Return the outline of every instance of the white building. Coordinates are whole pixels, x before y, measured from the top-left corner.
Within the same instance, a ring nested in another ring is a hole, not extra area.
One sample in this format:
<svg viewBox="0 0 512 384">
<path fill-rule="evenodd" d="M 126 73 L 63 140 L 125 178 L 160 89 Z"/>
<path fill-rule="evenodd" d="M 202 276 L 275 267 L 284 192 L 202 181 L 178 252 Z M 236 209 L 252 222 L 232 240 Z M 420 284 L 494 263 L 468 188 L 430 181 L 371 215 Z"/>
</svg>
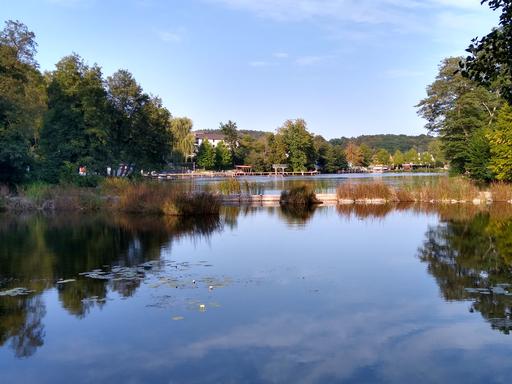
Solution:
<svg viewBox="0 0 512 384">
<path fill-rule="evenodd" d="M 223 135 L 219 133 L 199 132 L 194 132 L 195 136 L 195 144 L 197 148 L 206 140 L 214 147 L 216 147 L 219 143 L 224 142 L 224 135 Z"/>
</svg>

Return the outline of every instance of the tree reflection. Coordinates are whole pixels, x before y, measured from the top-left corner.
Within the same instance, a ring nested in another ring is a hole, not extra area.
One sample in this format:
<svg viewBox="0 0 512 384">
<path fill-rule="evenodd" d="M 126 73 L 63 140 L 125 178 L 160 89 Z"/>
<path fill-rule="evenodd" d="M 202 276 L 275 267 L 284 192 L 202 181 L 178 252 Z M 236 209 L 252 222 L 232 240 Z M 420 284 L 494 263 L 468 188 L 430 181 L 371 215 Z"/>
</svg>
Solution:
<svg viewBox="0 0 512 384">
<path fill-rule="evenodd" d="M 93 307 L 105 305 L 108 292 L 115 292 L 125 297 L 132 296 L 142 282 L 138 279 L 113 281 L 90 279 L 79 274 L 106 266 L 133 267 L 145 262 L 160 260 L 162 247 L 170 248 L 172 242 L 184 236 L 197 237 L 207 237 L 223 228 L 223 223 L 218 216 L 197 219 L 189 218 L 132 217 L 128 216 L 107 217 L 101 216 L 65 216 L 47 217 L 34 215 L 29 217 L 2 217 L 0 227 L 0 291 L 22 286 L 34 292 L 30 295 L 12 297 L 6 296 L 0 297 L 0 346 L 9 341 L 18 357 L 31 356 L 44 342 L 44 326 L 42 321 L 46 312 L 42 293 L 56 286 L 61 305 L 71 314 L 80 318 L 86 316 Z M 60 279 L 75 279 L 71 284 L 55 284 Z"/>
<path fill-rule="evenodd" d="M 492 292 L 493 287 L 504 284 L 512 284 L 512 217 L 503 215 L 501 210 L 494 208 L 490 211 L 480 212 L 470 219 L 451 219 L 443 221 L 438 225 L 430 227 L 426 234 L 425 242 L 419 251 L 419 259 L 428 264 L 428 272 L 435 277 L 445 300 L 472 300 L 471 312 L 477 311 L 490 323 L 493 328 L 508 334 L 512 329 L 511 315 L 512 311 L 512 296 L 502 293 Z M 476 292 L 470 288 L 483 290 L 483 292 Z"/>
</svg>

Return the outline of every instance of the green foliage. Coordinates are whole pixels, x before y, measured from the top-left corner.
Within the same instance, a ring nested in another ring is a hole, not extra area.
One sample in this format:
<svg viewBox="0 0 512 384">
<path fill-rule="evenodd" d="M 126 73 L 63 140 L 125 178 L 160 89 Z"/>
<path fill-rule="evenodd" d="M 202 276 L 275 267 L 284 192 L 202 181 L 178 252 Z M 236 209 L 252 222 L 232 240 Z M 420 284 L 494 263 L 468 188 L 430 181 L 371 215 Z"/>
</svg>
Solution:
<svg viewBox="0 0 512 384">
<path fill-rule="evenodd" d="M 491 156 L 490 145 L 488 137 L 489 133 L 488 130 L 480 129 L 473 134 L 468 144 L 467 155 L 468 159 L 465 168 L 471 178 L 475 180 L 487 182 L 491 181 L 493 177 L 490 167 Z"/>
<path fill-rule="evenodd" d="M 409 150 L 404 154 L 404 159 L 406 163 L 417 164 L 418 164 L 419 161 L 418 156 L 418 152 L 413 148 Z"/>
<path fill-rule="evenodd" d="M 37 68 L 35 60 L 36 47 L 35 36 L 26 26 L 17 21 L 7 21 L 4 28 L 0 33 L 0 182 L 14 183 L 22 181 L 27 175 L 27 170 L 33 163 L 33 147 L 37 142 L 41 118 L 45 108 L 45 95 L 43 79 Z"/>
<path fill-rule="evenodd" d="M 313 166 L 314 162 L 314 156 L 313 137 L 307 130 L 306 122 L 302 119 L 297 119 L 295 120 L 287 120 L 284 124 L 278 131 L 278 135 L 282 136 L 282 140 L 286 147 L 288 156 L 288 162 L 293 171 L 303 171 Z"/>
<path fill-rule="evenodd" d="M 174 118 L 171 120 L 170 127 L 173 139 L 172 148 L 172 155 L 173 161 L 180 162 L 186 162 L 189 158 L 193 156 L 195 147 L 195 140 L 194 135 L 192 132 L 192 128 L 193 124 L 191 119 L 184 117 Z"/>
<path fill-rule="evenodd" d="M 491 157 L 489 168 L 494 172 L 497 180 L 506 181 L 512 181 L 512 106 L 506 105 L 500 112 L 492 130 L 488 135 Z"/>
<path fill-rule="evenodd" d="M 359 146 L 365 145 L 373 151 L 381 148 L 386 149 L 389 153 L 393 153 L 397 150 L 404 152 L 412 148 L 415 148 L 419 151 L 426 151 L 430 142 L 435 139 L 433 137 L 425 135 L 411 136 L 400 134 L 402 135 L 388 134 L 381 134 L 379 135 L 366 135 L 350 138 L 343 137 L 329 140 L 329 142 L 334 145 L 338 145 L 345 147 L 351 142 Z"/>
<path fill-rule="evenodd" d="M 216 146 L 215 151 L 215 165 L 216 169 L 220 170 L 224 170 L 229 169 L 232 165 L 232 158 L 230 149 L 222 142 L 221 142 Z"/>
<path fill-rule="evenodd" d="M 484 136 L 480 132 L 492 124 L 503 102 L 498 95 L 486 89 L 470 79 L 463 77 L 459 71 L 459 62 L 464 59 L 455 57 L 444 60 L 434 83 L 427 88 L 427 97 L 418 104 L 418 113 L 427 120 L 426 128 L 439 135 L 440 145 L 445 156 L 449 160 L 452 172 L 459 174 L 469 173 L 473 177 L 480 179 L 486 179 L 490 177 L 484 157 L 479 160 L 474 156 L 486 154 Z M 478 171 L 477 166 L 483 167 Z"/>
<path fill-rule="evenodd" d="M 511 60 L 512 44 L 512 3 L 508 0 L 482 0 L 482 4 L 486 2 L 493 11 L 501 11 L 499 26 L 495 28 L 488 34 L 480 39 L 474 38 L 467 49 L 469 56 L 460 63 L 463 75 L 490 89 L 494 88 L 506 99 L 508 103 L 512 103 L 512 64 Z"/>
<path fill-rule="evenodd" d="M 239 145 L 239 134 L 237 128 L 237 124 L 230 120 L 226 123 L 220 123 L 220 130 L 224 136 L 224 140 L 226 143 L 231 153 L 231 162 L 237 160 L 241 160 L 236 157 L 237 151 L 236 151 Z M 230 164 L 234 166 L 234 163 Z"/>
<path fill-rule="evenodd" d="M 88 67 L 77 54 L 63 58 L 56 66 L 56 70 L 50 75 L 48 89 L 48 109 L 41 132 L 41 155 L 47 162 L 48 166 L 57 171 L 64 167 L 68 163 L 78 166 L 87 166 L 89 171 L 102 172 L 107 163 L 108 159 L 107 139 L 110 122 L 108 110 L 107 95 L 103 85 L 102 73 L 99 67 Z M 52 178 L 47 181 L 55 182 L 59 181 Z"/>
<path fill-rule="evenodd" d="M 392 158 L 392 162 L 395 167 L 400 167 L 406 162 L 404 154 L 398 148 L 393 155 Z"/>
<path fill-rule="evenodd" d="M 390 165 L 391 163 L 391 157 L 388 151 L 384 149 L 379 149 L 376 153 L 373 158 L 373 162 L 376 164 L 383 165 Z"/>
<path fill-rule="evenodd" d="M 216 163 L 216 152 L 214 147 L 210 144 L 208 140 L 204 140 L 199 147 L 197 158 L 196 162 L 199 167 L 204 169 L 211 170 L 215 169 Z"/>
</svg>

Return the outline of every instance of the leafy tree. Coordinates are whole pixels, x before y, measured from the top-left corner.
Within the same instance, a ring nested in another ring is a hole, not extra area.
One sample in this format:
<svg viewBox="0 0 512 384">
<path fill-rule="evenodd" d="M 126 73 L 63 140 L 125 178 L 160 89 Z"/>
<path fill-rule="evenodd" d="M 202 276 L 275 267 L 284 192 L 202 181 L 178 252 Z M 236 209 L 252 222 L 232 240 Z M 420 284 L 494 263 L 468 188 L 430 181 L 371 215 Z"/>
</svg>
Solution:
<svg viewBox="0 0 512 384">
<path fill-rule="evenodd" d="M 476 131 L 475 131 L 468 143 L 468 160 L 465 168 L 469 175 L 472 179 L 487 182 L 491 181 L 494 178 L 489 166 L 491 159 L 491 155 L 489 139 L 487 137 L 489 133 L 487 129 L 481 129 Z"/>
<path fill-rule="evenodd" d="M 192 128 L 193 124 L 191 119 L 184 117 L 170 119 L 172 120 L 170 126 L 173 138 L 173 160 L 180 162 L 187 161 L 187 159 L 193 155 L 195 147 L 195 138 L 192 132 Z"/>
<path fill-rule="evenodd" d="M 286 143 L 285 143 L 283 135 L 277 134 L 269 134 L 267 138 L 267 145 L 270 149 L 270 153 L 268 159 L 270 165 L 275 164 L 286 164 L 288 161 L 288 151 Z"/>
<path fill-rule="evenodd" d="M 462 76 L 458 70 L 460 58 L 449 58 L 444 60 L 440 67 L 439 73 L 434 83 L 427 88 L 427 97 L 418 104 L 418 113 L 427 120 L 427 129 L 438 134 L 446 157 L 449 161 L 453 172 L 461 174 L 466 173 L 466 166 L 469 161 L 469 143 L 475 132 L 489 126 L 494 120 L 502 102 L 498 95 L 489 91 L 475 82 Z"/>
<path fill-rule="evenodd" d="M 499 22 L 499 27 L 494 29 L 487 35 L 480 39 L 474 38 L 467 50 L 469 56 L 464 60 L 460 64 L 463 74 L 467 77 L 489 88 L 497 88 L 502 96 L 510 103 L 512 103 L 512 4 L 510 0 L 481 0 L 482 4 L 487 3 L 492 10 L 497 11 L 501 11 Z"/>
<path fill-rule="evenodd" d="M 229 148 L 222 142 L 221 142 L 216 146 L 215 151 L 215 165 L 217 169 L 223 170 L 228 169 L 231 165 L 232 167 L 232 161 L 231 152 Z"/>
<path fill-rule="evenodd" d="M 230 120 L 226 123 L 220 123 L 220 129 L 224 136 L 224 140 L 228 146 L 231 153 L 232 161 L 242 161 L 236 157 L 236 150 L 239 144 L 239 135 L 237 126 L 238 125 L 234 122 Z"/>
<path fill-rule="evenodd" d="M 278 131 L 278 136 L 282 136 L 284 144 L 286 145 L 288 157 L 288 161 L 293 171 L 302 171 L 313 165 L 314 161 L 314 156 L 313 137 L 307 130 L 307 126 L 305 121 L 301 119 L 294 120 L 287 120 L 284 124 Z"/>
<path fill-rule="evenodd" d="M 324 170 L 328 173 L 336 173 L 337 171 L 347 169 L 348 165 L 343 148 L 339 146 L 330 145 L 327 149 L 325 156 L 325 161 Z"/>
<path fill-rule="evenodd" d="M 418 158 L 418 154 L 416 150 L 417 149 L 412 148 L 404 154 L 405 160 L 405 162 L 415 164 L 417 164 L 419 159 Z"/>
<path fill-rule="evenodd" d="M 429 143 L 428 150 L 429 153 L 434 157 L 435 165 L 438 167 L 442 167 L 446 161 L 442 147 L 442 143 L 439 139 L 435 139 Z"/>
<path fill-rule="evenodd" d="M 37 64 L 34 58 L 36 51 L 35 35 L 28 30 L 26 26 L 17 21 L 7 21 L 4 28 L 0 33 L 0 181 L 12 183 L 21 181 L 26 175 L 26 171 L 33 163 L 34 148 L 38 141 L 42 117 L 46 106 L 46 94 L 42 77 L 37 69 Z"/>
<path fill-rule="evenodd" d="M 362 158 L 361 165 L 365 167 L 369 166 L 372 162 L 373 158 L 373 152 L 371 148 L 367 145 L 363 143 L 363 144 L 360 145 L 359 149 L 361 153 Z"/>
<path fill-rule="evenodd" d="M 491 157 L 489 166 L 492 172 L 494 172 L 496 179 L 504 181 L 512 181 L 512 106 L 506 105 L 501 110 L 492 131 L 488 135 Z"/>
<path fill-rule="evenodd" d="M 199 147 L 197 158 L 197 165 L 202 168 L 209 170 L 215 169 L 216 164 L 216 152 L 214 147 L 210 144 L 208 140 L 204 140 Z"/>
<path fill-rule="evenodd" d="M 58 181 L 59 173 L 66 169 L 65 164 L 71 164 L 75 166 L 86 165 L 93 171 L 101 172 L 107 164 L 108 158 L 108 151 L 107 144 L 109 124 L 108 102 L 104 88 L 100 67 L 88 67 L 78 55 L 75 54 L 64 58 L 57 63 L 56 69 L 50 76 L 50 82 L 48 88 L 48 111 L 45 117 L 41 135 L 41 148 L 47 172 L 44 176 L 50 181 Z"/>
<path fill-rule="evenodd" d="M 392 157 L 392 162 L 395 167 L 400 167 L 406 162 L 404 154 L 399 150 L 396 150 Z"/>
<path fill-rule="evenodd" d="M 391 162 L 390 155 L 388 151 L 384 149 L 379 149 L 376 153 L 373 158 L 373 162 L 376 164 L 383 165 L 389 165 Z"/>
<path fill-rule="evenodd" d="M 359 146 L 351 142 L 347 146 L 345 150 L 345 156 L 350 166 L 360 166 L 362 165 L 364 160 L 364 156 L 361 151 Z"/>
<path fill-rule="evenodd" d="M 131 73 L 125 70 L 120 70 L 107 79 L 108 98 L 113 109 L 112 116 L 112 121 L 109 131 L 109 140 L 113 161 L 117 163 L 121 162 L 134 164 L 140 168 L 159 168 L 167 162 L 171 151 L 172 143 L 171 115 L 169 111 L 163 107 L 162 102 L 159 98 L 151 96 L 143 92 L 142 88 L 133 77 Z"/>
</svg>

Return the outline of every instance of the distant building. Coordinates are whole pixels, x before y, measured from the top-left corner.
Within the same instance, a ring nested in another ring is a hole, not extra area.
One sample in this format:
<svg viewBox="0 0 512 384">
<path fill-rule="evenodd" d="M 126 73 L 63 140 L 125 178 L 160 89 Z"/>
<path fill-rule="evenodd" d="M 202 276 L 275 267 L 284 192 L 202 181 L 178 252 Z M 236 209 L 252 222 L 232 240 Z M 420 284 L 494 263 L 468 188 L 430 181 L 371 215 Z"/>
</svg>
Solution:
<svg viewBox="0 0 512 384">
<path fill-rule="evenodd" d="M 225 138 L 223 134 L 218 133 L 202 132 L 194 132 L 195 138 L 195 144 L 197 148 L 205 141 L 207 141 L 214 147 L 216 147 L 219 143 L 224 142 Z"/>
</svg>

